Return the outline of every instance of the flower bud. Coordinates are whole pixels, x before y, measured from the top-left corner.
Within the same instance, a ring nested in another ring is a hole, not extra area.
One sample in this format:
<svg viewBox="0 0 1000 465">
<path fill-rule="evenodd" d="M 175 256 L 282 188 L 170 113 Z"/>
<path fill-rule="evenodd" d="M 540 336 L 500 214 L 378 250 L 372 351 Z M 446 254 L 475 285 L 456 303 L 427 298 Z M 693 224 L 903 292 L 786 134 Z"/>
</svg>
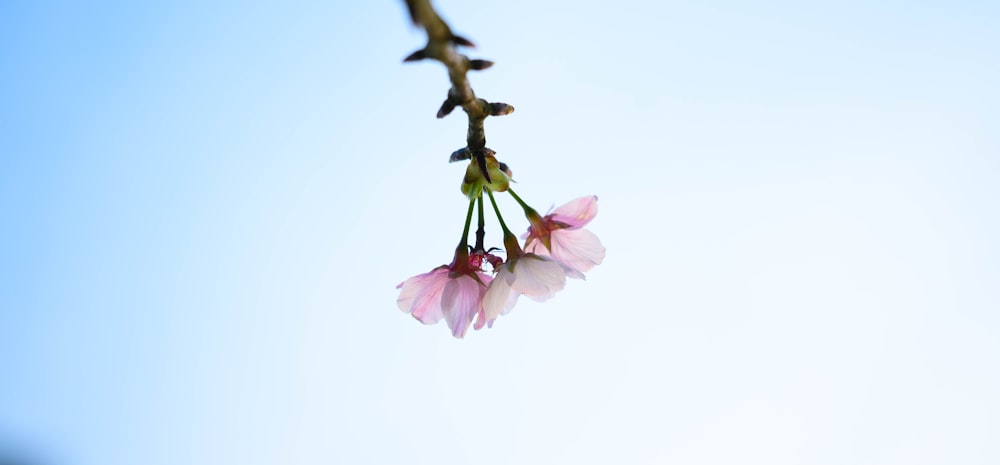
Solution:
<svg viewBox="0 0 1000 465">
<path fill-rule="evenodd" d="M 469 163 L 461 186 L 461 190 L 468 198 L 473 199 L 477 198 L 481 195 L 484 188 L 496 192 L 501 192 L 505 191 L 509 188 L 510 178 L 500 168 L 500 164 L 492 154 L 493 150 L 485 149 L 489 151 L 484 156 L 489 177 L 488 181 L 478 163 L 474 160 Z"/>
</svg>

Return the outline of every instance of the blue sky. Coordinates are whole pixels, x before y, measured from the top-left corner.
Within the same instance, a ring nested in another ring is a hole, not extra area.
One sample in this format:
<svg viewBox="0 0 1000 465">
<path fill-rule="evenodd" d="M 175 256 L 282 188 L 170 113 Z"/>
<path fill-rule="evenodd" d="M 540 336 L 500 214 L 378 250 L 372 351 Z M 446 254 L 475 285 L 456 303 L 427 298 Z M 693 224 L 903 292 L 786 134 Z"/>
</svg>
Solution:
<svg viewBox="0 0 1000 465">
<path fill-rule="evenodd" d="M 606 262 L 544 304 L 524 300 L 494 327 L 455 341 L 443 324 L 424 327 L 396 308 L 397 282 L 450 261 L 467 207 L 458 187 L 465 167 L 446 164 L 448 154 L 464 145 L 465 117 L 433 118 L 449 86 L 440 64 L 399 62 L 425 40 L 408 22 L 401 2 L 5 2 L 0 8 L 0 328 L 0 453 L 43 464 L 390 463 L 987 464 L 999 461 L 1000 321 L 1000 136 L 1000 9 L 992 2 L 766 2 L 467 2 L 435 1 L 452 28 L 479 44 L 469 55 L 498 62 L 470 79 L 479 97 L 515 105 L 515 114 L 486 121 L 488 144 L 513 169 L 519 194 L 540 211 L 582 195 L 598 194 L 602 211 L 590 226 L 608 248 Z M 513 229 L 527 227 L 510 197 L 499 197 Z M 487 240 L 500 245 L 499 228 L 491 222 Z"/>
</svg>

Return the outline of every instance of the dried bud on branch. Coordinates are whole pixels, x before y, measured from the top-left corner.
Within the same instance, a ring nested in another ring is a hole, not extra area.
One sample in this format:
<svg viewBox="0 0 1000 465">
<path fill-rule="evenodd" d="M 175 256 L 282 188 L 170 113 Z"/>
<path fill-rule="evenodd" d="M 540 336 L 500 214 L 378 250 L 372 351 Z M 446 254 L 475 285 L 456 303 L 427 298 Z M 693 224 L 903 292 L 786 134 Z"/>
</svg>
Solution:
<svg viewBox="0 0 1000 465">
<path fill-rule="evenodd" d="M 501 116 L 510 114 L 514 111 L 514 107 L 508 104 L 504 103 L 497 102 L 489 103 L 490 109 L 490 115 L 495 116 Z"/>
<path fill-rule="evenodd" d="M 465 46 L 474 48 L 475 44 L 468 39 L 461 36 L 455 35 L 451 35 L 451 41 L 455 44 L 461 46 Z"/>
<path fill-rule="evenodd" d="M 421 60 L 427 58 L 426 50 L 422 49 L 414 52 L 409 55 L 405 58 L 404 58 L 403 62 L 412 62 Z"/>
<path fill-rule="evenodd" d="M 452 112 L 456 106 L 456 105 L 450 98 L 445 100 L 440 108 L 437 113 L 437 118 L 442 118 L 446 116 Z"/>
<path fill-rule="evenodd" d="M 494 62 L 487 60 L 477 59 L 473 59 L 475 60 L 470 60 L 469 67 L 470 70 L 484 70 L 489 68 L 493 66 Z"/>
<path fill-rule="evenodd" d="M 464 147 L 455 151 L 450 155 L 449 160 L 450 163 L 461 161 L 468 160 L 472 158 L 472 152 L 466 147 Z"/>
</svg>

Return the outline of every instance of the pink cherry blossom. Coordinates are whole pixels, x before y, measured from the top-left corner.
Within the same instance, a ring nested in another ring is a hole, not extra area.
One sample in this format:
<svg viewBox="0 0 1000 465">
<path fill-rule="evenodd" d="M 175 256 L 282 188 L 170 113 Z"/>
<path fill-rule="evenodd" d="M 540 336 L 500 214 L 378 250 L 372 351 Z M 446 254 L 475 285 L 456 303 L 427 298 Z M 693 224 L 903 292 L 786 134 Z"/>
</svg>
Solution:
<svg viewBox="0 0 1000 465">
<path fill-rule="evenodd" d="M 496 275 L 488 287 L 482 301 L 482 310 L 477 316 L 475 328 L 479 329 L 486 325 L 491 325 L 498 316 L 509 313 L 521 294 L 539 302 L 547 300 L 564 288 L 567 273 L 574 271 L 549 257 L 531 253 L 524 253 L 510 260 L 499 268 Z"/>
<path fill-rule="evenodd" d="M 396 286 L 401 291 L 396 303 L 402 311 L 410 313 L 418 320 L 425 324 L 433 324 L 445 319 L 455 338 L 463 338 L 474 317 L 480 312 L 483 297 L 489 283 L 494 279 L 477 268 L 464 271 L 457 271 L 455 266 L 443 265 L 428 272 L 412 277 Z"/>
<path fill-rule="evenodd" d="M 602 262 L 606 251 L 597 236 L 583 228 L 597 215 L 597 196 L 588 196 L 575 199 L 557 208 L 543 218 L 537 216 L 530 218 L 531 224 L 528 230 L 525 251 L 544 256 L 549 256 L 573 270 L 567 276 L 575 278 L 583 278 L 583 274 Z"/>
</svg>

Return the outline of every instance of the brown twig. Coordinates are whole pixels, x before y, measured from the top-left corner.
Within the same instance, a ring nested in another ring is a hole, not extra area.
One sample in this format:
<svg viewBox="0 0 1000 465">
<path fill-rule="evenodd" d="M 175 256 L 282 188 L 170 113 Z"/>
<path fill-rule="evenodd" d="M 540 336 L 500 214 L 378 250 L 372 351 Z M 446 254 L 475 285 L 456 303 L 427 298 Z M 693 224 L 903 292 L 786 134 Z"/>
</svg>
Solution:
<svg viewBox="0 0 1000 465">
<path fill-rule="evenodd" d="M 514 107 L 505 103 L 491 102 L 476 97 L 466 75 L 469 70 L 482 70 L 494 65 L 491 61 L 478 59 L 473 60 L 458 52 L 457 46 L 475 47 L 473 43 L 465 38 L 454 34 L 449 27 L 435 11 L 429 0 L 405 0 L 413 23 L 424 28 L 428 37 L 427 45 L 423 49 L 415 51 L 402 61 L 407 62 L 429 59 L 437 60 L 446 66 L 452 86 L 449 90 L 446 99 L 437 112 L 437 117 L 442 118 L 450 113 L 455 107 L 461 107 L 468 116 L 467 146 L 453 154 L 451 161 L 457 161 L 455 155 L 461 153 L 465 158 L 474 157 L 487 181 L 491 182 L 486 164 L 486 157 L 494 152 L 486 147 L 486 140 L 483 124 L 486 117 L 506 115 L 514 112 Z"/>
</svg>

